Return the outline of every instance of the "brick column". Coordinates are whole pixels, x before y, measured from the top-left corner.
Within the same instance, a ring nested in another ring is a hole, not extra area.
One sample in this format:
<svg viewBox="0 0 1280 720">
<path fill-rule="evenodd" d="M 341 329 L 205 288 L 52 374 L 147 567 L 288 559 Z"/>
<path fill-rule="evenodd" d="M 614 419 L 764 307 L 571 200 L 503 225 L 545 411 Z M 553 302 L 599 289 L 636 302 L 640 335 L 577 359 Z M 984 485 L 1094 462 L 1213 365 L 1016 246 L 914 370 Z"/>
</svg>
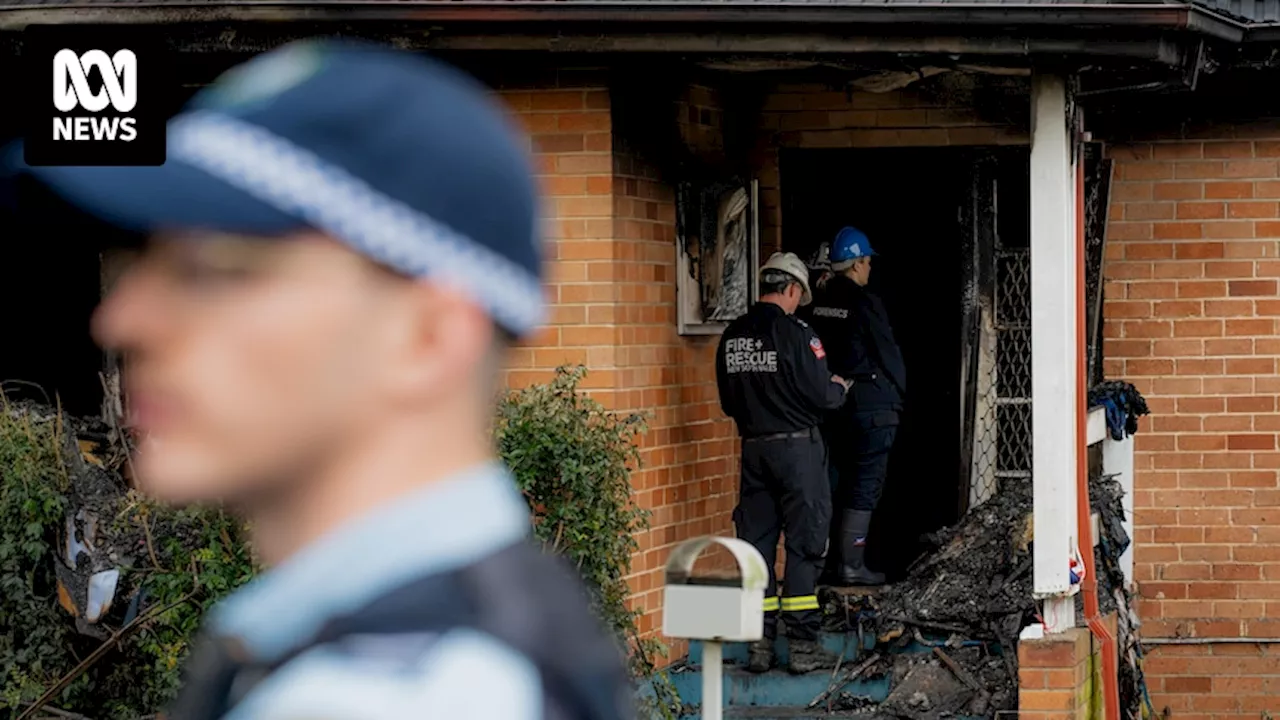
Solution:
<svg viewBox="0 0 1280 720">
<path fill-rule="evenodd" d="M 1105 715 L 1102 688 L 1101 646 L 1092 636 L 1087 627 L 1075 627 L 1066 632 L 1049 635 L 1041 639 L 1020 641 L 1018 647 L 1019 673 L 1019 720 L 1103 720 Z M 1117 632 L 1117 620 L 1114 613 L 1104 618 L 1104 623 L 1114 638 Z"/>
<path fill-rule="evenodd" d="M 1094 657 L 1092 639 L 1087 628 L 1076 627 L 1041 639 L 1020 641 L 1018 647 L 1019 673 L 1019 719 L 1024 720 L 1085 720 L 1090 719 L 1093 669 L 1091 661 Z"/>
</svg>

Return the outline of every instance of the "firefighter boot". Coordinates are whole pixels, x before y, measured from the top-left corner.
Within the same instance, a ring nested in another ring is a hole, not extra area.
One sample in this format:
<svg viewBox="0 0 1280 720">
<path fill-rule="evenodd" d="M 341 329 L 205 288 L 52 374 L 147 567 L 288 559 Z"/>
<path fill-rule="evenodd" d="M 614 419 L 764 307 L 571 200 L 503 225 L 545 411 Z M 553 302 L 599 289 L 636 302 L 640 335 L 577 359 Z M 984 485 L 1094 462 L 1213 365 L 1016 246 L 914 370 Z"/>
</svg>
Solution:
<svg viewBox="0 0 1280 720">
<path fill-rule="evenodd" d="M 837 662 L 837 658 L 835 654 L 826 650 L 816 640 L 809 640 L 789 639 L 789 661 L 788 672 L 796 675 L 808 673 L 817 670 L 834 668 Z"/>
<path fill-rule="evenodd" d="M 885 584 L 885 576 L 866 567 L 864 560 L 866 536 L 869 529 L 872 513 L 868 511 L 847 510 L 842 513 L 843 517 L 842 538 L 842 562 L 840 567 L 839 578 L 841 586 L 877 586 Z"/>
<path fill-rule="evenodd" d="M 762 638 L 750 644 L 747 670 L 753 673 L 763 673 L 769 671 L 775 664 L 774 650 L 774 641 L 770 638 Z"/>
</svg>

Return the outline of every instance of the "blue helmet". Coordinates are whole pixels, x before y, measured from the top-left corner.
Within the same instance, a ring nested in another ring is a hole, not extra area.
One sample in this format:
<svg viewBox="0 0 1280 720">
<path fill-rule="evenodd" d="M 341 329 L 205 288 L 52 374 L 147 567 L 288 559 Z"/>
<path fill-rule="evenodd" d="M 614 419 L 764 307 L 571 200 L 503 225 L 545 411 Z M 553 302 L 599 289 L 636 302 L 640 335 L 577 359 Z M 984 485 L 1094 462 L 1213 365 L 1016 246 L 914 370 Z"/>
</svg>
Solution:
<svg viewBox="0 0 1280 720">
<path fill-rule="evenodd" d="M 829 259 L 832 264 L 849 264 L 862 257 L 873 256 L 877 254 L 872 248 L 866 234 L 855 228 L 849 226 L 840 229 L 830 247 Z"/>
</svg>

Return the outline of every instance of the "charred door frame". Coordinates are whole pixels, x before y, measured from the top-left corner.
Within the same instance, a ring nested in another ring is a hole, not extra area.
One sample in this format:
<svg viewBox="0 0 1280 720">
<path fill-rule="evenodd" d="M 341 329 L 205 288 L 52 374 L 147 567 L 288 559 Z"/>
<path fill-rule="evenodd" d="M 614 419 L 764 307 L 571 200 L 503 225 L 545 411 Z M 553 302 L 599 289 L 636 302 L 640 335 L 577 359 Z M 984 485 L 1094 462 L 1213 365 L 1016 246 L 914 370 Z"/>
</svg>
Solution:
<svg viewBox="0 0 1280 720">
<path fill-rule="evenodd" d="M 964 264 L 961 269 L 964 278 L 960 370 L 960 411 L 961 437 L 958 475 L 960 482 L 957 513 L 962 517 L 970 509 L 974 471 L 977 409 L 982 366 L 988 363 L 982 352 L 985 342 L 992 340 L 992 333 L 984 331 L 984 324 L 991 323 L 995 305 L 995 278 L 994 251 L 996 240 L 996 174 L 997 154 L 991 151 L 977 151 L 974 157 L 972 183 L 968 200 L 960 209 L 960 223 L 971 231 L 963 234 L 962 256 Z"/>
<path fill-rule="evenodd" d="M 960 366 L 961 448 L 959 469 L 960 489 L 957 512 L 961 516 L 996 493 L 1005 478 L 1012 477 L 1004 465 L 1019 448 L 1005 449 L 1003 443 L 1016 443 L 1029 453 L 1030 439 L 1001 438 L 1001 407 L 1019 398 L 1002 394 L 1010 385 L 1019 386 L 1016 376 L 1001 377 L 1018 358 L 1002 358 L 1000 353 L 1014 350 L 1002 341 L 1002 333 L 1010 331 L 1000 314 L 1011 311 L 1007 303 L 1018 303 L 1017 295 L 1001 296 L 1014 288 L 1002 286 L 1010 278 L 1001 279 L 1002 258 L 1023 251 L 1016 238 L 1001 238 L 1001 207 L 1012 203 L 1026 202 L 1024 189 L 1013 186 L 1030 180 L 1017 168 L 1030 162 L 1026 146 L 972 149 L 972 177 L 968 201 L 959 210 L 959 222 L 971 230 L 963 235 L 964 283 Z M 1013 213 L 1013 220 L 1024 214 L 1021 210 Z M 1031 371 L 1028 357 L 1025 372 Z M 1014 245 L 1002 247 L 1012 240 Z"/>
</svg>

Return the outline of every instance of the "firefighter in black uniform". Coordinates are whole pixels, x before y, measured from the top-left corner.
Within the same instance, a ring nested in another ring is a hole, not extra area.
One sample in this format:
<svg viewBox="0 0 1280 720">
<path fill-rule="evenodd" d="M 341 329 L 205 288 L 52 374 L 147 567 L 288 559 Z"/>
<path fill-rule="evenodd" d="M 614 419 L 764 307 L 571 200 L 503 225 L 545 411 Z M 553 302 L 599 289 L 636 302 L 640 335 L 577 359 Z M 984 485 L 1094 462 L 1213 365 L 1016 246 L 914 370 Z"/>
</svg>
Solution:
<svg viewBox="0 0 1280 720">
<path fill-rule="evenodd" d="M 793 316 L 797 308 L 810 302 L 808 270 L 793 253 L 775 253 L 761 269 L 760 302 L 726 328 L 717 352 L 717 380 L 722 410 L 735 421 L 742 440 L 740 499 L 733 515 L 738 537 L 752 544 L 763 555 L 770 572 L 770 593 L 765 602 L 766 616 L 764 638 L 751 647 L 749 670 L 763 673 L 773 665 L 773 647 L 779 611 L 786 613 L 786 628 L 790 643 L 790 672 L 801 673 L 832 666 L 836 659 L 817 643 L 822 613 L 815 593 L 817 577 L 821 569 L 831 515 L 831 502 L 826 470 L 826 452 L 817 427 L 825 413 L 843 405 L 848 388 L 845 380 L 829 372 L 822 343 L 807 324 Z M 781 598 L 773 594 L 777 587 L 773 572 L 779 533 L 785 534 L 786 565 Z"/>
<path fill-rule="evenodd" d="M 841 586 L 882 584 L 885 576 L 868 568 L 864 562 L 866 538 L 873 513 L 881 497 L 906 389 L 906 369 L 881 299 L 866 289 L 874 252 L 865 233 L 848 226 L 838 233 L 830 248 L 829 257 L 834 274 L 808 312 L 813 325 L 826 348 L 830 367 L 852 383 L 848 403 L 829 415 L 823 429 L 831 450 L 830 457 L 837 479 L 828 566 L 823 578 Z"/>
</svg>

